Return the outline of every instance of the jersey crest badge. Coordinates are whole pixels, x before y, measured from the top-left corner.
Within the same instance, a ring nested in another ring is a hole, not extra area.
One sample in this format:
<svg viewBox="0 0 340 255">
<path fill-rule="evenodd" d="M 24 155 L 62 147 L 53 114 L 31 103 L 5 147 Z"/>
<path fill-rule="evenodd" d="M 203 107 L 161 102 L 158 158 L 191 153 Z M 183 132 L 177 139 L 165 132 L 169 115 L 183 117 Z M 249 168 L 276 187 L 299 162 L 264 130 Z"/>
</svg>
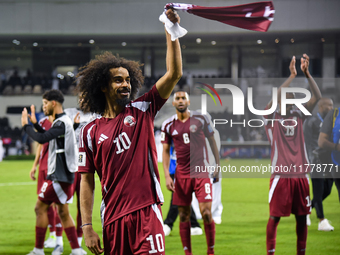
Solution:
<svg viewBox="0 0 340 255">
<path fill-rule="evenodd" d="M 124 120 L 124 125 L 128 127 L 133 127 L 136 123 L 136 121 L 134 117 L 129 115 L 130 116 L 126 116 Z"/>
<path fill-rule="evenodd" d="M 195 133 L 197 130 L 197 126 L 193 124 L 194 125 L 191 125 L 189 129 L 191 131 L 189 132 Z"/>
</svg>

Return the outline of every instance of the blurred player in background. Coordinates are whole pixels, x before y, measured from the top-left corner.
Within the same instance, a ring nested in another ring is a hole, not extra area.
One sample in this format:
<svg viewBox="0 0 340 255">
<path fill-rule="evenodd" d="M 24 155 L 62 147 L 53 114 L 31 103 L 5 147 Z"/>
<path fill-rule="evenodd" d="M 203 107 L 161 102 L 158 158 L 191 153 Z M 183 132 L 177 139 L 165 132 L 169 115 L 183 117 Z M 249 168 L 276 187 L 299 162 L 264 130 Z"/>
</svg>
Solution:
<svg viewBox="0 0 340 255">
<path fill-rule="evenodd" d="M 63 250 L 63 236 L 62 238 L 63 227 L 60 219 L 58 214 L 56 205 L 53 202 L 48 209 L 48 225 L 50 232 L 49 238 L 44 242 L 44 248 L 54 248 L 58 245 L 57 250 L 53 252 L 56 254 L 59 250 Z M 30 172 L 30 176 L 32 180 L 35 180 L 35 174 L 37 166 L 39 164 L 38 183 L 38 188 L 37 192 L 40 193 L 42 186 L 46 180 L 47 175 L 48 163 L 47 161 L 48 157 L 48 150 L 49 142 L 44 144 L 38 144 L 34 163 Z M 47 131 L 51 126 L 53 122 L 52 116 L 45 116 L 40 119 L 38 123 L 43 129 Z M 36 113 L 34 105 L 31 105 L 31 113 L 28 117 L 34 126 L 37 125 Z M 70 203 L 73 201 L 69 201 Z"/>
<path fill-rule="evenodd" d="M 84 126 L 81 131 L 79 149 L 79 170 L 82 174 L 80 192 L 83 229 L 86 245 L 92 253 L 119 254 L 123 255 L 134 254 L 164 254 L 164 240 L 163 223 L 160 205 L 164 201 L 160 186 L 153 124 L 155 116 L 167 100 L 176 84 L 182 75 L 182 61 L 180 45 L 178 39 L 171 41 L 170 35 L 166 32 L 167 49 L 166 60 L 167 71 L 146 94 L 134 100 L 139 88 L 143 85 L 144 79 L 138 62 L 127 60 L 113 55 L 107 52 L 90 61 L 78 74 L 79 83 L 77 87 L 82 96 L 80 107 L 85 112 L 95 112 L 102 116 Z M 92 215 L 94 195 L 94 175 L 96 171 L 99 176 L 102 187 L 102 196 L 101 215 L 103 227 L 103 237 L 104 249 L 101 248 L 99 235 L 92 229 Z M 165 12 L 169 20 L 174 23 L 179 23 L 179 15 L 170 9 Z"/>
<path fill-rule="evenodd" d="M 331 172 L 333 179 L 338 191 L 339 202 L 340 200 L 340 175 L 337 167 L 340 165 L 340 117 L 339 112 L 340 108 L 336 108 L 328 112 L 322 124 L 318 140 L 318 145 L 323 149 L 327 150 L 329 154 L 331 154 L 333 165 Z"/>
<path fill-rule="evenodd" d="M 165 121 L 162 126 L 163 160 L 164 170 L 167 188 L 173 192 L 173 204 L 178 206 L 180 221 L 180 234 L 183 247 L 185 254 L 192 254 L 190 231 L 190 213 L 192 194 L 194 191 L 199 203 L 200 209 L 204 223 L 205 232 L 208 245 L 207 254 L 214 254 L 215 236 L 215 224 L 213 220 L 211 212 L 212 196 L 212 187 L 208 172 L 195 172 L 196 166 L 201 167 L 208 166 L 208 158 L 205 140 L 207 136 L 215 158 L 216 163 L 219 165 L 219 155 L 215 140 L 213 135 L 214 133 L 206 116 L 204 116 L 196 112 L 189 111 L 188 107 L 190 103 L 188 94 L 183 91 L 179 91 L 174 94 L 173 105 L 176 109 L 176 114 Z M 177 156 L 177 166 L 175 176 L 175 181 L 173 181 L 169 173 L 170 150 L 170 146 L 173 141 Z M 196 151 L 190 151 L 191 147 Z"/>
<path fill-rule="evenodd" d="M 222 197 L 222 173 L 219 173 L 219 181 L 217 182 L 213 182 L 212 186 L 213 198 L 211 210 L 212 216 L 215 223 L 216 224 L 221 224 L 222 222 L 222 214 L 223 210 Z M 214 132 L 214 136 L 218 150 L 220 153 L 221 145 L 221 141 L 219 131 L 213 126 L 212 119 L 211 115 L 208 113 L 205 115 L 209 118 L 210 124 Z M 202 219 L 202 217 L 199 208 L 199 204 L 195 195 L 194 193 L 193 196 L 192 207 L 198 219 Z M 209 161 L 209 165 L 214 166 L 216 165 L 215 159 L 211 148 L 208 140 L 206 137 L 206 146 L 208 150 Z M 196 111 L 200 112 L 200 110 Z"/>
<path fill-rule="evenodd" d="M 46 116 L 52 116 L 53 122 L 51 128 L 46 131 L 38 125 L 34 125 L 38 132 L 34 131 L 33 127 L 28 124 L 28 115 L 26 107 L 22 113 L 22 125 L 27 133 L 31 138 L 39 143 L 43 144 L 49 142 L 48 161 L 48 171 L 46 180 L 42 186 L 35 209 L 36 215 L 36 241 L 34 250 L 28 255 L 43 255 L 44 240 L 48 224 L 48 219 L 47 210 L 53 202 L 57 204 L 58 209 L 58 213 L 62 222 L 64 229 L 72 249 L 72 255 L 81 255 L 82 253 L 78 244 L 76 232 L 73 220 L 70 214 L 67 202 L 73 197 L 73 188 L 74 172 L 77 171 L 77 153 L 76 140 L 71 120 L 66 115 L 63 111 L 63 106 L 64 98 L 61 92 L 57 90 L 49 90 L 43 94 L 43 109 Z M 61 246 L 56 246 L 52 254 L 55 255 L 61 254 L 63 250 Z"/>
<path fill-rule="evenodd" d="M 48 165 L 48 150 L 49 142 L 42 144 L 38 144 L 36 150 L 36 154 L 35 159 L 30 172 L 30 177 L 32 180 L 36 180 L 35 175 L 38 164 L 39 166 L 38 178 L 37 187 L 38 196 L 45 181 L 46 181 Z M 59 245 L 63 246 L 62 233 L 63 229 L 58 216 L 57 211 L 53 204 L 48 208 L 48 226 L 50 231 L 50 235 L 48 239 L 44 243 L 44 248 L 54 248 L 57 244 L 57 236 L 59 236 L 58 241 Z M 51 126 L 53 121 L 52 116 L 47 116 L 40 119 L 38 123 L 43 129 L 47 131 Z M 37 125 L 37 122 L 34 105 L 31 105 L 31 113 L 29 117 L 30 120 L 34 126 Z"/>
<path fill-rule="evenodd" d="M 317 218 L 319 219 L 318 228 L 319 231 L 331 231 L 335 229 L 324 216 L 323 206 L 322 202 L 331 192 L 333 184 L 333 179 L 331 175 L 330 169 L 332 162 L 331 154 L 326 150 L 318 147 L 318 140 L 321 126 L 325 117 L 329 111 L 333 109 L 333 103 L 332 99 L 328 98 L 321 98 L 318 103 L 318 110 L 317 114 L 309 118 L 304 122 L 303 127 L 304 135 L 309 162 L 316 165 L 319 164 L 327 164 L 325 171 L 321 171 L 319 172 L 315 171 L 311 172 L 311 177 L 313 188 L 313 198 L 311 206 L 316 209 Z M 311 225 L 311 221 L 309 215 L 307 215 L 307 226 Z"/>
<path fill-rule="evenodd" d="M 267 226 L 266 242 L 267 244 L 267 254 L 274 254 L 275 252 L 277 227 L 282 216 L 290 216 L 291 213 L 295 214 L 296 222 L 297 246 L 297 255 L 304 255 L 306 250 L 307 230 L 306 219 L 306 215 L 310 213 L 311 208 L 311 204 L 309 192 L 309 182 L 305 167 L 308 162 L 303 133 L 303 122 L 306 117 L 299 109 L 293 109 L 291 104 L 286 104 L 286 115 L 281 115 L 282 111 L 281 104 L 281 89 L 289 86 L 297 74 L 295 65 L 296 61 L 294 55 L 289 66 L 290 72 L 290 76 L 280 87 L 277 92 L 279 110 L 269 115 L 264 116 L 266 132 L 271 145 L 271 160 L 272 166 L 275 171 L 272 175 L 270 181 L 269 201 L 270 209 L 270 215 Z M 303 106 L 311 113 L 321 97 L 321 93 L 317 85 L 310 74 L 308 69 L 309 65 L 309 57 L 304 53 L 301 59 L 301 69 L 308 80 L 309 85 L 312 95 L 311 99 Z M 287 93 L 285 97 L 290 99 L 295 98 L 294 93 Z M 267 104 L 266 109 L 272 108 L 272 100 Z M 273 120 L 280 120 L 285 119 L 285 126 L 281 125 L 281 121 L 270 121 Z M 289 171 L 283 170 L 282 166 L 289 169 Z"/>
<path fill-rule="evenodd" d="M 173 204 L 173 193 L 172 191 L 169 210 L 166 218 L 164 221 L 164 225 L 163 227 L 165 236 L 168 236 L 172 230 L 173 226 L 174 223 L 177 218 L 178 214 L 178 206 Z M 177 165 L 177 161 L 176 152 L 172 144 L 170 147 L 170 161 L 168 166 L 169 168 L 169 172 L 170 176 L 174 181 L 174 177 Z M 203 232 L 198 222 L 194 211 L 192 207 L 191 208 L 190 220 L 191 224 L 191 235 L 201 235 L 204 233 Z M 163 165 L 163 168 L 167 167 Z"/>
</svg>

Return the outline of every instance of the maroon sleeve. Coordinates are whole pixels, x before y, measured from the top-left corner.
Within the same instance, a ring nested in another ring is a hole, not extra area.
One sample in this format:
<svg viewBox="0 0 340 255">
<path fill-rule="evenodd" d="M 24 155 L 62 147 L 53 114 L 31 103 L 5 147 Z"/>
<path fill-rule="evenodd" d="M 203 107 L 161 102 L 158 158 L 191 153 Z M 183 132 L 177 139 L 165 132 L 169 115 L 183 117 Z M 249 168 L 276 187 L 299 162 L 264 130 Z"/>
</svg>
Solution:
<svg viewBox="0 0 340 255">
<path fill-rule="evenodd" d="M 159 94 L 158 89 L 157 91 L 156 85 L 154 85 L 149 92 L 146 93 L 131 103 L 133 105 L 137 105 L 138 104 L 142 106 L 137 108 L 145 109 L 150 112 L 153 117 L 154 117 L 165 103 L 167 100 L 168 99 L 163 99 Z"/>
<path fill-rule="evenodd" d="M 91 150 L 92 146 L 92 140 L 91 133 L 89 132 L 88 125 L 87 125 L 82 128 L 82 129 L 79 136 L 79 152 L 78 167 L 78 171 L 82 173 L 95 173 L 96 167 L 95 169 L 93 158 L 93 151 Z M 89 133 L 89 137 L 88 134 L 88 132 Z"/>
<path fill-rule="evenodd" d="M 161 133 L 161 143 L 166 144 L 171 144 L 172 142 L 172 138 L 170 134 L 168 133 L 166 129 L 167 125 L 163 124 L 162 126 Z"/>
<path fill-rule="evenodd" d="M 204 119 L 204 124 L 203 131 L 205 135 L 207 138 L 214 135 L 214 132 L 212 126 L 210 125 L 210 121 L 209 121 L 207 116 L 205 115 L 203 115 Z"/>
</svg>

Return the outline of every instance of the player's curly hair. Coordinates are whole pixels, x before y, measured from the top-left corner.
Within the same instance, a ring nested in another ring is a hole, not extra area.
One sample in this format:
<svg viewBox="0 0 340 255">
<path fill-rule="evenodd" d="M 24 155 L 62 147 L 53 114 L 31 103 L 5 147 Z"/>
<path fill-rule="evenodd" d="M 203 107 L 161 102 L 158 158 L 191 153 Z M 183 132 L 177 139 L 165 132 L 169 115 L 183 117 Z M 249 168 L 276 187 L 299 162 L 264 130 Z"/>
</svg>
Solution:
<svg viewBox="0 0 340 255">
<path fill-rule="evenodd" d="M 144 77 L 140 68 L 143 65 L 138 62 L 125 59 L 114 55 L 110 52 L 104 52 L 102 55 L 98 55 L 84 66 L 80 68 L 80 71 L 77 75 L 77 91 L 79 94 L 79 105 L 82 111 L 87 112 L 92 112 L 101 114 L 105 111 L 106 101 L 105 95 L 102 89 L 109 86 L 111 78 L 110 69 L 115 68 L 122 67 L 128 70 L 130 76 L 131 90 L 130 99 L 134 100 L 139 90 L 144 82 Z"/>
</svg>

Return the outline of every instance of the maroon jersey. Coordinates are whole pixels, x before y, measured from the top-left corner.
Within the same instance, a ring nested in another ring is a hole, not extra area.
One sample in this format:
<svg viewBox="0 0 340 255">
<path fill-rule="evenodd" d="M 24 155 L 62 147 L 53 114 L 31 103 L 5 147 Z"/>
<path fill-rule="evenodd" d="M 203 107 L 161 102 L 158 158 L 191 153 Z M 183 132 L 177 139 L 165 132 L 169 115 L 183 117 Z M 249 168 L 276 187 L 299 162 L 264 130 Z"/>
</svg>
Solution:
<svg viewBox="0 0 340 255">
<path fill-rule="evenodd" d="M 47 171 L 48 167 L 48 150 L 49 144 L 48 142 L 44 144 L 40 154 L 39 165 L 39 171 Z M 46 131 L 50 129 L 52 124 L 49 120 L 48 117 L 44 117 L 39 121 L 39 125 Z"/>
<path fill-rule="evenodd" d="M 174 143 L 174 148 L 176 151 L 177 159 L 176 178 L 188 178 L 197 176 L 198 177 L 208 178 L 208 174 L 205 167 L 209 165 L 208 160 L 208 155 L 205 141 L 205 137 L 211 137 L 214 133 L 209 121 L 206 116 L 204 116 L 197 112 L 191 111 L 189 119 L 183 123 L 182 121 L 178 120 L 177 113 L 162 123 L 162 127 L 161 142 L 169 144 Z M 197 165 L 200 169 L 198 173 Z"/>
<path fill-rule="evenodd" d="M 102 198 L 101 214 L 103 225 L 105 226 L 122 217 L 130 213 L 155 203 L 159 203 L 163 202 L 163 197 L 160 186 L 157 164 L 157 155 L 154 136 L 154 127 L 153 122 L 156 114 L 167 100 L 161 98 L 155 85 L 150 91 L 127 105 L 124 110 L 114 118 L 109 118 L 99 117 L 85 125 L 80 132 L 79 147 L 79 163 L 78 171 L 82 173 L 93 173 L 97 172 L 101 181 L 102 189 Z"/>
<path fill-rule="evenodd" d="M 305 117 L 301 111 L 297 109 L 291 111 L 289 115 L 283 116 L 277 111 L 270 115 L 264 116 L 266 133 L 271 145 L 271 152 L 272 172 L 273 174 L 288 175 L 292 175 L 296 174 L 300 175 L 309 172 L 309 168 L 303 132 L 303 124 Z"/>
</svg>

